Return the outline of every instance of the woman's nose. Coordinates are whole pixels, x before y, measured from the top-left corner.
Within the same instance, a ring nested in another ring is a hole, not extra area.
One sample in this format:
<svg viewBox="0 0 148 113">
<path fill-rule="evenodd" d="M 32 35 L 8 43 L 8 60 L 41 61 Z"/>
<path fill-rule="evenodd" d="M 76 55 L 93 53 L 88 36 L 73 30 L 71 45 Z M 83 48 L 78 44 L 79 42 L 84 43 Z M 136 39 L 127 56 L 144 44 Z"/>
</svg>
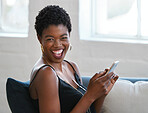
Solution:
<svg viewBox="0 0 148 113">
<path fill-rule="evenodd" d="M 54 43 L 54 47 L 58 47 L 61 46 L 61 41 L 59 40 L 55 40 Z"/>
</svg>

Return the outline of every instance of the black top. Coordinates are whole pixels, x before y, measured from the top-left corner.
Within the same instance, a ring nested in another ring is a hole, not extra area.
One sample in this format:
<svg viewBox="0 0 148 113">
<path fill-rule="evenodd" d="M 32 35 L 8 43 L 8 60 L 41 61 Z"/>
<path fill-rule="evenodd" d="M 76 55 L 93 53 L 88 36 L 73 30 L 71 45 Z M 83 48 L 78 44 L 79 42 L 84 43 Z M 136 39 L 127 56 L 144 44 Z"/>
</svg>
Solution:
<svg viewBox="0 0 148 113">
<path fill-rule="evenodd" d="M 74 71 L 74 75 L 75 79 L 78 84 L 78 88 L 77 89 L 73 87 L 69 84 L 63 80 L 57 75 L 57 76 L 59 80 L 59 95 L 60 103 L 61 113 L 70 113 L 70 112 L 78 102 L 84 94 L 86 90 L 85 86 L 82 85 L 80 81 L 80 79 L 77 73 L 72 65 L 67 61 L 66 62 L 70 64 Z M 38 113 L 39 112 L 39 108 L 38 99 L 37 100 L 33 100 L 33 103 L 36 109 L 38 109 Z M 93 105 L 88 109 L 87 113 L 95 113 L 95 109 L 94 109 Z M 53 67 L 49 65 L 43 65 L 37 72 L 34 78 L 35 78 L 39 70 L 44 67 L 47 66 L 51 67 L 54 71 L 55 71 Z"/>
</svg>

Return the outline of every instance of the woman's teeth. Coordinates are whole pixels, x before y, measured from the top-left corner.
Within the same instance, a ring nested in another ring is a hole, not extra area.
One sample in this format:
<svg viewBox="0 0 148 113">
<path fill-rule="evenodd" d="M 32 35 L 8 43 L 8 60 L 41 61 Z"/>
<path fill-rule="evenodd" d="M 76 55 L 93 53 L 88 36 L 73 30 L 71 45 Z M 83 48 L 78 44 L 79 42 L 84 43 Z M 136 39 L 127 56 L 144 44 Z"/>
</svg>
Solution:
<svg viewBox="0 0 148 113">
<path fill-rule="evenodd" d="M 62 55 L 63 49 L 54 51 L 53 52 L 54 57 L 59 59 L 60 57 L 61 59 Z"/>
<path fill-rule="evenodd" d="M 54 54 L 58 54 L 57 55 L 62 53 L 63 52 L 62 48 L 61 50 L 53 51 Z"/>
</svg>

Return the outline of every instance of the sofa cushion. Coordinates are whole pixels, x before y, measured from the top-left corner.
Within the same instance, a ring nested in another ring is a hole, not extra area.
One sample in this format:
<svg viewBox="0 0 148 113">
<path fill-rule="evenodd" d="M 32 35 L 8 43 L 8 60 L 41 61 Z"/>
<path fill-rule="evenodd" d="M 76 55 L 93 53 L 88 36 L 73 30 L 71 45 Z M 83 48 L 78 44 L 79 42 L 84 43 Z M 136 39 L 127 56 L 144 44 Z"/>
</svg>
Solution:
<svg viewBox="0 0 148 113">
<path fill-rule="evenodd" d="M 34 107 L 32 101 L 31 97 L 30 99 L 29 91 L 28 86 L 29 88 L 29 82 L 21 82 L 11 78 L 8 78 L 6 86 L 7 96 L 8 101 L 10 108 L 12 112 L 13 113 L 37 113 L 37 111 Z"/>
<path fill-rule="evenodd" d="M 147 113 L 148 111 L 147 107 L 148 105 L 148 82 L 144 81 L 140 81 L 133 83 L 127 80 L 118 80 L 115 84 L 113 88 L 110 93 L 109 93 L 105 99 L 103 106 L 103 113 Z"/>
</svg>

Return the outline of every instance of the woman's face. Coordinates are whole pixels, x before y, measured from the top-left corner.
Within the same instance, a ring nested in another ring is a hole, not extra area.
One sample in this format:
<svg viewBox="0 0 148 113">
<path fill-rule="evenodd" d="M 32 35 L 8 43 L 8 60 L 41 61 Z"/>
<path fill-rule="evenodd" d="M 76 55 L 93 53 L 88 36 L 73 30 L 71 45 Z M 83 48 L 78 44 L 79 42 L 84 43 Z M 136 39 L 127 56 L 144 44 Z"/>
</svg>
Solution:
<svg viewBox="0 0 148 113">
<path fill-rule="evenodd" d="M 42 35 L 43 36 L 39 37 L 40 43 L 42 44 L 44 51 L 43 55 L 47 58 L 50 63 L 57 63 L 62 62 L 66 54 L 70 44 L 69 39 L 69 35 L 70 35 L 68 31 L 67 27 L 61 24 L 59 25 L 51 25 L 46 29 L 43 30 Z"/>
</svg>

